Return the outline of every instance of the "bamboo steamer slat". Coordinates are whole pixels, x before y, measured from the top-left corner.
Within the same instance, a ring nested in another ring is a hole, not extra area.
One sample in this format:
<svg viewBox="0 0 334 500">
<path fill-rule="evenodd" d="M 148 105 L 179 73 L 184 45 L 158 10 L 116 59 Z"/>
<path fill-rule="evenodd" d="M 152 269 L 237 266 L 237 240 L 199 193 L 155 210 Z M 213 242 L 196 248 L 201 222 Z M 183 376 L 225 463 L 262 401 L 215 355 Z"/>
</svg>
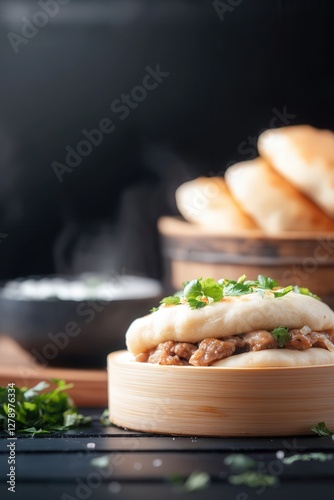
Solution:
<svg viewBox="0 0 334 500">
<path fill-rule="evenodd" d="M 128 351 L 119 351 L 108 355 L 108 392 L 110 421 L 116 425 L 139 431 L 196 436 L 274 436 L 310 434 L 312 426 L 324 420 L 329 428 L 334 428 L 334 365 L 291 368 L 237 368 L 174 366 L 163 366 L 133 361 Z"/>
<path fill-rule="evenodd" d="M 255 279 L 259 273 L 270 276 L 278 281 L 280 285 L 285 286 L 291 283 L 308 288 L 319 296 L 334 309 L 334 233 L 285 232 L 277 236 L 268 236 L 259 231 L 244 231 L 237 234 L 219 234 L 211 228 L 205 228 L 188 223 L 177 217 L 164 217 L 159 220 L 158 226 L 162 242 L 162 249 L 165 265 L 165 280 L 167 288 L 174 290 L 180 289 L 182 282 L 201 276 L 206 277 L 236 279 L 245 273 L 249 279 Z"/>
</svg>

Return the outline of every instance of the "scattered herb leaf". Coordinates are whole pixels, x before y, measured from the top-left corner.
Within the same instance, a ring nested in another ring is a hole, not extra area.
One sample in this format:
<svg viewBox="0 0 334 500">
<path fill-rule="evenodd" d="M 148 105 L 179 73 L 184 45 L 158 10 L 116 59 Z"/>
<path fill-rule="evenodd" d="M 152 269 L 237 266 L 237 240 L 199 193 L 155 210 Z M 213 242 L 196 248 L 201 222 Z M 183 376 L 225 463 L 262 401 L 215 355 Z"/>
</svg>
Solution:
<svg viewBox="0 0 334 500">
<path fill-rule="evenodd" d="M 223 290 L 221 285 L 212 278 L 208 278 L 208 279 L 203 280 L 200 282 L 203 292 L 204 296 L 208 298 L 212 298 L 214 302 L 217 302 L 221 300 L 223 295 Z"/>
<path fill-rule="evenodd" d="M 236 454 L 229 454 L 224 460 L 224 464 L 227 465 L 234 474 L 228 475 L 227 480 L 234 485 L 245 485 L 251 487 L 270 487 L 278 485 L 279 481 L 277 477 L 272 475 L 262 473 L 264 464 L 255 460 L 247 455 L 243 454 Z"/>
<path fill-rule="evenodd" d="M 286 465 L 290 465 L 297 461 L 307 461 L 316 460 L 322 462 L 328 461 L 329 460 L 333 460 L 334 456 L 333 454 L 328 454 L 316 452 L 316 453 L 299 454 L 295 454 L 289 457 L 283 457 L 282 462 Z"/>
<path fill-rule="evenodd" d="M 41 429 L 36 429 L 36 427 L 29 427 L 31 428 L 27 428 L 19 430 L 18 432 L 21 432 L 34 435 L 37 434 L 48 434 L 49 432 L 50 431 L 39 428 Z"/>
<path fill-rule="evenodd" d="M 253 291 L 252 287 L 247 284 L 243 283 L 233 282 L 231 281 L 225 285 L 224 286 L 224 296 L 238 296 L 253 293 Z"/>
<path fill-rule="evenodd" d="M 271 334 L 275 339 L 278 343 L 279 347 L 284 347 L 286 343 L 290 340 L 290 334 L 288 328 L 281 326 L 279 327 L 274 329 L 270 332 Z"/>
<path fill-rule="evenodd" d="M 160 301 L 160 304 L 172 305 L 176 305 L 180 304 L 180 296 L 168 296 L 164 298 Z"/>
<path fill-rule="evenodd" d="M 277 476 L 275 476 L 264 474 L 254 471 L 247 471 L 240 474 L 228 476 L 228 480 L 231 484 L 236 485 L 243 485 L 255 488 L 256 487 L 272 487 L 278 485 L 279 482 Z"/>
<path fill-rule="evenodd" d="M 202 294 L 202 289 L 200 281 L 200 279 L 195 279 L 188 282 L 184 289 L 184 295 L 188 300 L 188 298 L 192 298 L 197 299 L 195 298 Z"/>
<path fill-rule="evenodd" d="M 272 289 L 278 286 L 278 285 L 277 281 L 269 277 L 262 275 L 258 275 L 258 286 L 267 289 Z"/>
<path fill-rule="evenodd" d="M 188 303 L 191 309 L 196 309 L 204 307 L 207 304 L 204 301 L 190 298 L 188 299 Z"/>
<path fill-rule="evenodd" d="M 188 282 L 184 289 L 184 295 L 191 309 L 196 309 L 204 307 L 204 306 L 213 302 L 217 302 L 221 300 L 223 293 L 222 286 L 212 278 L 210 278 L 203 280 L 200 278 Z"/>
<path fill-rule="evenodd" d="M 182 493 L 187 493 L 202 490 L 208 487 L 211 481 L 211 477 L 207 472 L 194 470 L 186 480 L 178 473 L 172 475 L 168 478 L 170 482 L 177 486 L 178 490 Z"/>
<path fill-rule="evenodd" d="M 244 454 L 231 454 L 227 456 L 226 456 L 224 460 L 224 464 L 230 467 L 233 472 L 242 472 L 249 469 L 256 468 L 257 464 L 255 460 L 248 456 Z"/>
<path fill-rule="evenodd" d="M 201 490 L 205 489 L 210 484 L 211 480 L 211 479 L 210 475 L 206 472 L 194 471 L 188 478 L 184 484 L 184 487 L 185 491 L 189 492 Z"/>
<path fill-rule="evenodd" d="M 49 387 L 49 383 L 42 381 L 31 389 L 14 387 L 15 397 L 12 391 L 9 395 L 8 387 L 0 387 L 0 430 L 7 430 L 8 426 L 7 424 L 9 411 L 8 402 L 12 400 L 15 407 L 15 427 L 15 431 L 35 434 L 39 434 L 67 430 L 71 428 L 87 424 L 91 422 L 91 417 L 84 416 L 79 414 L 70 396 L 65 391 L 73 387 L 73 384 L 66 384 L 65 380 L 51 379 L 56 384 L 56 388 L 47 392 L 43 392 Z"/>
<path fill-rule="evenodd" d="M 308 288 L 296 286 L 294 286 L 294 292 L 297 293 L 304 295 L 308 295 L 316 299 L 321 301 L 321 298 L 315 294 L 311 292 Z"/>
<path fill-rule="evenodd" d="M 109 458 L 107 455 L 103 455 L 103 456 L 96 457 L 90 460 L 90 464 L 95 467 L 100 468 L 105 468 L 109 466 Z"/>
<path fill-rule="evenodd" d="M 326 426 L 325 422 L 321 422 L 316 425 L 311 427 L 311 431 L 312 431 L 321 437 L 326 436 L 333 435 L 333 432 Z"/>
<path fill-rule="evenodd" d="M 107 407 L 102 413 L 99 418 L 100 423 L 104 426 L 110 426 L 111 424 L 109 418 L 109 410 Z"/>
<path fill-rule="evenodd" d="M 293 288 L 295 288 L 291 285 L 281 289 L 277 290 L 273 290 L 273 295 L 274 293 L 275 298 L 282 297 L 291 291 L 293 291 Z"/>
<path fill-rule="evenodd" d="M 246 280 L 246 276 L 245 274 L 243 275 L 238 278 L 237 283 L 242 283 Z"/>
</svg>

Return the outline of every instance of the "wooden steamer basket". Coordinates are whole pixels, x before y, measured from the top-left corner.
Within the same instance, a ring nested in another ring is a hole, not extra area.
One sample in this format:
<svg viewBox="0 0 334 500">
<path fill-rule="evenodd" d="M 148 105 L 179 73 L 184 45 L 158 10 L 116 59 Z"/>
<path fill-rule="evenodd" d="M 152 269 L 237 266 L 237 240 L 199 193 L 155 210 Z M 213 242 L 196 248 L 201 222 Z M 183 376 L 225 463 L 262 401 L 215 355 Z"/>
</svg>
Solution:
<svg viewBox="0 0 334 500">
<path fill-rule="evenodd" d="M 175 366 L 164 366 L 133 361 L 128 351 L 119 351 L 108 355 L 109 416 L 112 423 L 130 429 L 146 432 L 195 436 L 277 436 L 310 434 L 312 426 L 324 420 L 328 428 L 334 428 L 334 365 L 291 368 L 238 368 Z"/>
<path fill-rule="evenodd" d="M 171 291 L 180 289 L 182 282 L 201 276 L 205 277 L 237 279 L 241 275 L 246 274 L 248 279 L 255 279 L 259 273 L 275 278 L 283 287 L 292 283 L 301 286 L 306 287 L 320 296 L 322 300 L 334 308 L 334 233 L 320 233 L 288 232 L 283 233 L 279 236 L 268 236 L 257 230 L 248 231 L 227 235 L 218 233 L 212 229 L 191 224 L 178 217 L 164 217 L 159 220 L 159 230 L 162 242 L 162 249 L 165 266 L 165 285 Z"/>
<path fill-rule="evenodd" d="M 108 355 L 108 375 L 110 420 L 114 424 L 139 431 L 194 436 L 277 436 L 310 434 L 312 426 L 324 421 L 329 428 L 334 428 L 334 365 L 300 367 L 240 368 L 222 367 L 164 366 L 134 361 L 126 350 Z M 166 217 L 158 221 L 166 267 L 166 284 L 170 291 L 181 289 L 181 282 L 198 277 L 206 277 L 236 279 L 245 273 L 249 279 L 255 279 L 259 273 L 276 279 L 283 286 L 292 283 L 309 288 L 334 309 L 334 234 L 286 233 L 279 236 L 266 236 L 259 231 L 249 231 L 241 234 L 225 235 L 187 223 L 179 218 Z"/>
</svg>

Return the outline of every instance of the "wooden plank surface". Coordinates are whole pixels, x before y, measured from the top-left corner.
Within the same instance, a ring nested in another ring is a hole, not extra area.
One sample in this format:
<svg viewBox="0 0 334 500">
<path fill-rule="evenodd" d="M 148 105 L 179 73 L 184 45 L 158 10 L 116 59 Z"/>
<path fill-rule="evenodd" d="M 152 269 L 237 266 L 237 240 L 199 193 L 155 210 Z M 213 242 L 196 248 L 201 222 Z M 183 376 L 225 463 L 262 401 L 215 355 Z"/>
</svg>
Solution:
<svg viewBox="0 0 334 500">
<path fill-rule="evenodd" d="M 72 397 L 76 405 L 83 407 L 107 407 L 107 369 L 95 370 L 61 368 L 45 367 L 38 364 L 29 353 L 25 351 L 14 341 L 8 337 L 0 336 L 0 385 L 4 386 L 10 383 L 15 383 L 18 387 L 26 386 L 30 387 L 42 380 L 49 381 L 53 378 L 64 379 L 69 383 L 73 383 L 74 387 L 68 391 Z"/>
</svg>

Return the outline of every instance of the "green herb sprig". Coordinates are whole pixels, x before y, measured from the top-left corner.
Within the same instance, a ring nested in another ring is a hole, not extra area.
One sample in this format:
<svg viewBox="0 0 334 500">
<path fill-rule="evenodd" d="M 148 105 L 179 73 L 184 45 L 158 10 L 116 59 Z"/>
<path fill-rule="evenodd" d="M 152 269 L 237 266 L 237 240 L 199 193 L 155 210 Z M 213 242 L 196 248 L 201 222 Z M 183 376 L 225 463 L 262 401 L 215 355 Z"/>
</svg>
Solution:
<svg viewBox="0 0 334 500">
<path fill-rule="evenodd" d="M 8 399 L 15 401 L 15 431 L 33 434 L 37 434 L 48 433 L 56 431 L 63 431 L 90 423 L 92 419 L 79 413 L 68 393 L 66 391 L 72 388 L 74 384 L 68 384 L 63 380 L 53 379 L 51 380 L 57 387 L 47 392 L 46 389 L 50 387 L 48 383 L 44 381 L 29 389 L 14 387 L 15 393 L 15 398 L 12 391 L 9 399 L 8 387 L 0 387 L 0 431 L 7 431 L 8 414 L 13 412 L 8 410 Z"/>
<path fill-rule="evenodd" d="M 269 332 L 271 333 L 271 334 L 275 339 L 278 343 L 279 347 L 283 348 L 290 339 L 290 334 L 288 328 L 281 326 L 277 328 L 276 328 Z"/>
<path fill-rule="evenodd" d="M 316 434 L 321 437 L 332 435 L 334 434 L 326 425 L 325 422 L 321 422 L 311 427 L 311 431 L 312 431 Z"/>
<path fill-rule="evenodd" d="M 258 462 L 248 455 L 242 454 L 231 454 L 224 458 L 224 464 L 231 470 L 227 477 L 228 482 L 234 485 L 244 485 L 253 488 L 260 487 L 264 488 L 271 487 L 275 487 L 279 485 L 279 480 L 277 475 L 268 474 L 265 468 L 263 462 Z"/>
<path fill-rule="evenodd" d="M 172 296 L 165 297 L 160 301 L 160 305 L 164 306 L 174 306 L 187 303 L 191 309 L 197 309 L 202 308 L 215 302 L 219 302 L 225 297 L 236 296 L 240 296 L 252 293 L 258 293 L 263 296 L 269 291 L 275 298 L 283 297 L 292 291 L 300 294 L 307 295 L 320 300 L 319 297 L 312 293 L 306 288 L 290 285 L 279 289 L 277 280 L 263 275 L 258 275 L 257 280 L 246 280 L 246 275 L 241 275 L 238 280 L 220 279 L 217 281 L 212 278 L 203 279 L 199 278 L 189 281 L 183 282 L 183 290 L 177 292 Z M 149 312 L 156 312 L 159 308 L 155 307 Z"/>
</svg>

